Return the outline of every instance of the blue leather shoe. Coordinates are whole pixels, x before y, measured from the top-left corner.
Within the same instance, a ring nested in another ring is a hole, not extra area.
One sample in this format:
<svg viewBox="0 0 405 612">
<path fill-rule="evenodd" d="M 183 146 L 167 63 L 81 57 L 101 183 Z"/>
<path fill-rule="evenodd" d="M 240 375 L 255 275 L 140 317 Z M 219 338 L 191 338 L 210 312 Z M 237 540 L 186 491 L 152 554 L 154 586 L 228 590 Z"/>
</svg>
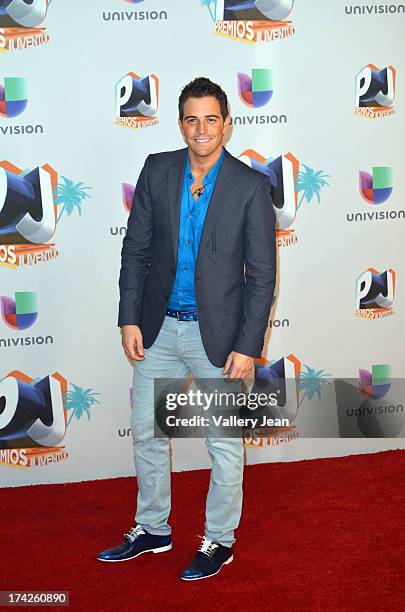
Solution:
<svg viewBox="0 0 405 612">
<path fill-rule="evenodd" d="M 231 563 L 233 559 L 233 549 L 220 544 L 204 537 L 195 557 L 188 567 L 182 572 L 181 579 L 190 581 L 204 579 L 218 574 L 223 565 Z"/>
<path fill-rule="evenodd" d="M 101 561 L 112 562 L 117 562 L 129 560 L 147 552 L 159 553 L 171 550 L 172 546 L 171 539 L 171 535 L 152 535 L 138 525 L 131 528 L 129 532 L 125 534 L 123 543 L 113 548 L 103 551 L 98 555 L 97 559 Z"/>
</svg>

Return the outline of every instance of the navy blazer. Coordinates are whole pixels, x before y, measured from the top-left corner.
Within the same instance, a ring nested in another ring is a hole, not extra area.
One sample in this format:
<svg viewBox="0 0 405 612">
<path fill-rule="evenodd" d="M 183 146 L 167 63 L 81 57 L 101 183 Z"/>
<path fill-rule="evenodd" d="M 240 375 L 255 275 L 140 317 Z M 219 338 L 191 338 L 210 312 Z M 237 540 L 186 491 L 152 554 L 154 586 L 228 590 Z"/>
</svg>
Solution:
<svg viewBox="0 0 405 612">
<path fill-rule="evenodd" d="M 217 179 L 203 227 L 194 276 L 199 324 L 203 344 L 211 364 L 222 368 L 229 353 L 234 351 L 257 358 L 261 356 L 276 280 L 276 225 L 269 178 L 252 169 L 226 151 Z M 138 180 L 121 255 L 119 320 L 117 325 L 135 324 L 141 327 L 145 349 L 151 347 L 158 335 L 164 320 L 175 277 L 177 261 L 181 192 L 187 152 L 186 148 L 176 151 L 148 155 Z"/>
</svg>

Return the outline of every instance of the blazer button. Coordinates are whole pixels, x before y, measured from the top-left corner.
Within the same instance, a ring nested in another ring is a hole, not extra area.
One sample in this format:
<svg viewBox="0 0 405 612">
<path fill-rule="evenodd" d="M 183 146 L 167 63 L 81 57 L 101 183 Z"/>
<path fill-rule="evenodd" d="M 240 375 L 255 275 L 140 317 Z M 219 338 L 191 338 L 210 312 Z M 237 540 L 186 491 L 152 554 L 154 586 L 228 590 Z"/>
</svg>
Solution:
<svg viewBox="0 0 405 612">
<path fill-rule="evenodd" d="M 171 268 L 172 275 L 173 274 L 175 274 L 175 272 L 174 268 Z"/>
</svg>

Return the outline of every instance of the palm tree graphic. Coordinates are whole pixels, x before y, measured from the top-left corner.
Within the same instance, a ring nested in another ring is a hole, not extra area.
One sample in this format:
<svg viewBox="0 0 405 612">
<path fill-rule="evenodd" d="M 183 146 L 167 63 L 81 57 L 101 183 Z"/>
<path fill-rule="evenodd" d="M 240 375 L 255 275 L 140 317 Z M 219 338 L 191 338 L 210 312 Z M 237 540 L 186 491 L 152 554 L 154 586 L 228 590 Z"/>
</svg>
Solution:
<svg viewBox="0 0 405 612">
<path fill-rule="evenodd" d="M 62 176 L 64 183 L 58 183 L 56 187 L 56 195 L 55 202 L 58 206 L 62 204 L 62 209 L 57 218 L 57 224 L 65 211 L 70 216 L 76 208 L 80 216 L 81 214 L 81 205 L 84 199 L 91 197 L 86 191 L 92 188 L 83 185 L 83 181 L 75 184 L 72 180 Z"/>
<path fill-rule="evenodd" d="M 90 421 L 90 409 L 95 404 L 100 402 L 94 397 L 100 393 L 95 393 L 91 388 L 84 389 L 72 383 L 72 389 L 68 391 L 65 400 L 65 406 L 67 410 L 73 410 L 68 421 L 66 428 L 68 428 L 74 416 L 79 420 L 80 420 L 84 413 Z"/>
<path fill-rule="evenodd" d="M 315 171 L 303 163 L 305 170 L 298 172 L 295 189 L 298 192 L 303 192 L 300 199 L 297 209 L 298 210 L 304 198 L 309 204 L 315 195 L 320 204 L 320 191 L 325 186 L 329 186 L 329 183 L 325 180 L 331 176 L 324 174 L 322 170 Z"/>
<path fill-rule="evenodd" d="M 213 4 L 215 8 L 216 4 L 216 0 L 201 0 L 201 5 L 202 7 L 205 6 L 208 8 L 210 15 L 213 21 L 215 21 L 215 18 L 213 13 L 211 9 L 211 5 Z"/>
<path fill-rule="evenodd" d="M 71 421 L 75 415 L 78 421 L 85 413 L 90 421 L 90 410 L 94 403 L 101 403 L 93 396 L 101 394 L 94 392 L 91 388 L 84 389 L 72 383 L 70 384 L 74 388 L 68 391 L 66 396 L 63 397 L 65 408 L 73 411 L 66 426 L 66 430 L 68 428 Z M 30 384 L 34 385 L 43 379 L 39 377 L 32 380 Z M 0 383 L 7 378 L 0 377 Z"/>
<path fill-rule="evenodd" d="M 302 371 L 298 381 L 297 380 L 299 393 L 303 392 L 297 408 L 300 407 L 305 398 L 312 399 L 315 393 L 321 402 L 322 389 L 323 385 L 328 384 L 329 382 L 330 375 L 323 370 L 317 370 L 309 366 L 304 364 L 305 371 Z"/>
<path fill-rule="evenodd" d="M 322 392 L 322 386 L 329 383 L 330 375 L 323 370 L 317 370 L 303 363 L 303 368 L 306 368 L 300 374 L 296 382 L 297 388 L 300 395 L 300 400 L 297 409 L 298 409 L 305 398 L 311 399 L 316 394 L 320 402 L 321 398 Z M 266 359 L 256 360 L 258 363 L 262 362 L 265 367 L 269 368 L 277 362 L 277 359 L 266 360 Z M 303 395 L 301 396 L 302 391 Z"/>
</svg>

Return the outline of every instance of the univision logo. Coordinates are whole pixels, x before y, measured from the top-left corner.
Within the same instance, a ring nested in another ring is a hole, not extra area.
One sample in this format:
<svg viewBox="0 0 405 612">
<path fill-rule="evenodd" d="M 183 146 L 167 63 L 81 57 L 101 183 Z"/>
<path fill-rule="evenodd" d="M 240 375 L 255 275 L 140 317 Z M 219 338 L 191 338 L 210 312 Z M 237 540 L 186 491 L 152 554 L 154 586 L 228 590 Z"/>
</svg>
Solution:
<svg viewBox="0 0 405 612">
<path fill-rule="evenodd" d="M 390 383 L 391 371 L 390 365 L 386 364 L 378 364 L 376 365 L 372 365 L 371 371 L 363 369 L 359 369 L 359 387 L 363 395 L 368 398 L 376 399 L 380 399 L 386 395 L 390 389 L 391 385 Z"/>
<path fill-rule="evenodd" d="M 273 96 L 273 75 L 272 70 L 268 69 L 255 68 L 251 70 L 251 76 L 245 73 L 237 73 L 238 96 L 242 103 L 252 109 L 260 108 L 269 103 Z M 240 115 L 233 116 L 231 121 L 233 125 L 257 125 L 281 123 L 287 123 L 287 119 L 286 115 L 281 115 L 273 114 L 271 115 Z"/>
<path fill-rule="evenodd" d="M 142 21 L 151 21 L 168 20 L 168 14 L 166 10 L 158 11 L 154 10 L 148 11 L 135 11 L 103 11 L 103 21 L 131 21 L 135 22 Z M 125 0 L 127 3 L 135 5 L 140 4 L 146 0 Z"/>
<path fill-rule="evenodd" d="M 272 313 L 271 312 L 270 317 L 268 324 L 268 327 L 272 329 L 275 328 L 285 327 L 289 327 L 290 325 L 290 320 L 287 318 L 281 319 L 277 319 L 273 317 Z M 272 306 L 273 307 L 276 301 L 276 295 L 273 295 Z"/>
<path fill-rule="evenodd" d="M 28 103 L 27 84 L 27 79 L 19 77 L 4 77 L 4 87 L 0 82 L 0 116 L 7 118 L 13 118 L 18 116 L 23 113 L 26 108 Z"/>
<path fill-rule="evenodd" d="M 127 183 L 122 183 L 122 204 L 127 214 L 131 212 L 134 195 L 135 189 L 135 185 Z M 126 226 L 111 226 L 110 229 L 110 234 L 113 236 L 125 236 L 126 232 Z"/>
<path fill-rule="evenodd" d="M 372 168 L 371 172 L 363 170 L 359 170 L 359 191 L 362 198 L 366 203 L 373 206 L 372 210 L 362 212 L 350 213 L 346 213 L 346 218 L 348 222 L 369 221 L 394 220 L 405 218 L 405 210 L 375 210 L 374 207 L 385 203 L 390 197 L 393 191 L 393 171 L 391 167 L 377 166 Z"/>
<path fill-rule="evenodd" d="M 374 364 L 368 369 L 359 369 L 358 388 L 353 384 L 336 385 L 338 392 L 337 397 L 341 396 L 338 401 L 339 437 L 393 438 L 399 437 L 404 428 L 404 421 L 403 386 L 403 379 L 391 379 L 391 368 L 389 364 L 383 363 L 381 364 Z"/>
<path fill-rule="evenodd" d="M 4 322 L 13 329 L 18 330 L 24 330 L 30 328 L 35 322 L 38 316 L 37 294 L 33 292 L 15 292 L 15 299 L 4 296 L 0 296 L 1 304 L 1 314 Z"/>
<path fill-rule="evenodd" d="M 131 211 L 134 195 L 135 189 L 134 185 L 127 183 L 123 183 L 122 186 L 122 194 L 123 204 L 125 211 L 129 214 Z"/>
<path fill-rule="evenodd" d="M 365 201 L 370 204 L 380 204 L 385 202 L 391 195 L 393 187 L 393 179 L 392 168 L 388 167 L 373 167 L 371 175 L 369 172 L 363 171 L 359 171 L 360 185 L 360 193 Z"/>
<path fill-rule="evenodd" d="M 0 116 L 7 120 L 16 118 L 26 110 L 28 103 L 28 92 L 27 79 L 22 77 L 4 77 L 4 86 L 0 81 Z M 0 125 L 0 132 L 4 135 L 26 135 L 44 133 L 44 126 L 40 124 L 34 125 L 13 125 Z"/>
<path fill-rule="evenodd" d="M 381 4 L 367 4 L 365 5 L 345 5 L 345 14 L 350 15 L 392 14 L 405 13 L 405 4 L 394 5 L 396 4 L 389 4 L 385 5 Z"/>
<path fill-rule="evenodd" d="M 1 318 L 6 325 L 13 330 L 19 332 L 26 330 L 33 326 L 38 317 L 38 307 L 37 294 L 34 292 L 15 292 L 14 299 L 7 296 L 0 296 L 1 314 Z M 0 348 L 11 348 L 19 346 L 45 345 L 54 343 L 54 338 L 50 335 L 46 336 L 24 336 L 9 338 L 0 338 Z"/>
<path fill-rule="evenodd" d="M 252 108 L 258 108 L 267 104 L 271 99 L 273 95 L 273 82 L 272 71 L 268 69 L 256 69 L 252 69 L 252 77 L 244 73 L 238 73 L 238 92 L 240 100 L 246 105 Z"/>
</svg>

